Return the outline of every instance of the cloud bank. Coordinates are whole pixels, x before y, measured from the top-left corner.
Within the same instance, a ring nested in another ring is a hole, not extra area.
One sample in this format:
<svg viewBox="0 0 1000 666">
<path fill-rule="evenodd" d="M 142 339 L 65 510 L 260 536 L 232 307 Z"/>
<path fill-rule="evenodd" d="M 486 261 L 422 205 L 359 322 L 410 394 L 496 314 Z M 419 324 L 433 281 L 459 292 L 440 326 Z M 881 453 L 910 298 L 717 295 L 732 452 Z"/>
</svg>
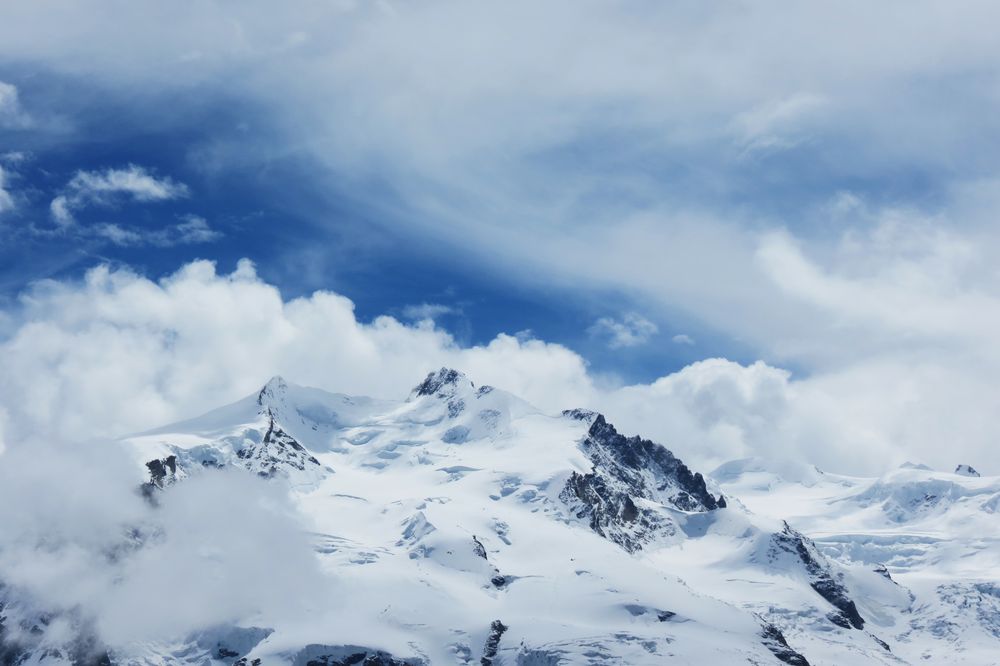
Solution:
<svg viewBox="0 0 1000 666">
<path fill-rule="evenodd" d="M 800 378 L 761 362 L 746 366 L 720 359 L 701 361 L 649 384 L 621 386 L 590 374 L 583 358 L 565 346 L 503 333 L 485 345 L 463 346 L 428 319 L 409 325 L 386 315 L 361 323 L 350 300 L 328 290 L 285 301 L 276 287 L 259 279 L 251 263 L 243 260 L 232 274 L 218 274 L 213 263 L 199 260 L 156 282 L 125 269 L 95 268 L 81 281 L 45 281 L 24 294 L 0 349 L 0 402 L 7 410 L 6 443 L 36 440 L 75 442 L 133 432 L 189 417 L 254 392 L 270 375 L 281 374 L 298 383 L 340 392 L 402 399 L 426 372 L 444 365 L 463 369 L 476 381 L 504 387 L 551 413 L 579 405 L 602 410 L 624 430 L 655 438 L 690 461 L 707 465 L 745 456 L 791 457 L 842 472 L 880 472 L 907 459 L 918 458 L 950 470 L 959 458 L 988 468 L 997 423 L 989 377 L 971 367 L 932 361 L 914 364 L 906 354 Z"/>
<path fill-rule="evenodd" d="M 321 574 L 310 544 L 283 489 L 246 475 L 223 472 L 193 478 L 160 495 L 155 509 L 138 492 L 139 473 L 111 443 L 86 448 L 38 445 L 13 448 L 4 454 L 0 474 L 0 570 L 5 588 L 6 639 L 60 649 L 75 632 L 92 633 L 100 641 L 122 647 L 148 640 L 182 639 L 194 631 L 251 618 L 292 622 L 323 594 L 330 593 L 331 579 Z M 46 622 L 31 620 L 22 628 L 17 619 L 39 608 L 50 614 Z"/>
</svg>

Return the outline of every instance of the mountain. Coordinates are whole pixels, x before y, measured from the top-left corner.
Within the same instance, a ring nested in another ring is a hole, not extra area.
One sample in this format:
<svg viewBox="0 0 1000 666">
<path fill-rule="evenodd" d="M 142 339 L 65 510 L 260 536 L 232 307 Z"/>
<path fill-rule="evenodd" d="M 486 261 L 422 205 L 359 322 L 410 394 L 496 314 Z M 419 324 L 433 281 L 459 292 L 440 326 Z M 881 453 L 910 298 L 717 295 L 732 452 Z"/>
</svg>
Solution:
<svg viewBox="0 0 1000 666">
<path fill-rule="evenodd" d="M 445 368 L 430 374 L 402 401 L 375 400 L 300 387 L 275 376 L 255 394 L 196 418 L 124 438 L 145 497 L 154 505 L 191 479 L 211 480 L 225 469 L 251 475 L 289 494 L 309 533 L 316 557 L 338 592 L 305 618 L 257 608 L 235 623 L 156 641 L 97 646 L 84 618 L 66 617 L 60 637 L 48 637 L 54 616 L 0 587 L 0 663 L 270 664 L 323 665 L 348 664 L 824 664 L 991 663 L 1000 646 L 1000 586 L 988 579 L 997 570 L 996 525 L 1000 479 L 906 468 L 874 480 L 830 475 L 807 465 L 775 465 L 759 460 L 733 461 L 708 474 L 691 468 L 662 444 L 622 433 L 601 414 L 579 408 L 548 415 L 501 389 L 476 385 L 460 372 Z M 139 536 L 122 557 L 146 547 Z M 960 537 L 948 549 L 945 534 Z"/>
</svg>

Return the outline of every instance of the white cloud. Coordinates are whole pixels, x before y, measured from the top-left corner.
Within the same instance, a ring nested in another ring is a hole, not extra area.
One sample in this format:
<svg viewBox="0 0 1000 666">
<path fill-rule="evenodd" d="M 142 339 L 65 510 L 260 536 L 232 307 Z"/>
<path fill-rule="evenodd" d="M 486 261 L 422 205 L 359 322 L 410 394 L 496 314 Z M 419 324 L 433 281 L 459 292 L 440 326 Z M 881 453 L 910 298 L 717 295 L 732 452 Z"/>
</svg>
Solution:
<svg viewBox="0 0 1000 666">
<path fill-rule="evenodd" d="M 124 246 L 141 244 L 142 239 L 142 235 L 136 231 L 122 227 L 121 225 L 110 223 L 101 223 L 93 226 L 89 228 L 89 232 L 93 235 L 106 239 L 117 245 Z"/>
<path fill-rule="evenodd" d="M 204 218 L 194 215 L 189 215 L 181 222 L 171 229 L 166 238 L 166 244 L 196 244 L 216 241 L 222 237 L 222 233 L 212 229 Z"/>
<path fill-rule="evenodd" d="M 244 474 L 218 473 L 209 478 L 193 478 L 163 494 L 155 511 L 137 491 L 138 472 L 110 443 L 92 444 L 93 448 L 57 447 L 37 443 L 31 447 L 13 447 L 5 453 L 0 472 L 0 566 L 9 598 L 29 599 L 35 606 L 91 624 L 101 639 L 119 645 L 151 638 L 182 637 L 192 630 L 232 622 L 256 610 L 269 617 L 295 618 L 320 596 L 329 593 L 330 579 L 323 575 L 283 489 Z M 134 529 L 144 543 L 140 549 L 130 534 Z M 134 610 L 149 605 L 141 614 Z"/>
<path fill-rule="evenodd" d="M 612 349 L 627 348 L 643 345 L 648 342 L 650 338 L 658 332 L 658 327 L 652 322 L 636 313 L 627 313 L 619 320 L 609 317 L 602 317 L 595 321 L 588 329 L 589 334 L 598 338 L 606 339 L 608 347 Z"/>
<path fill-rule="evenodd" d="M 155 228 L 143 228 L 111 222 L 82 225 L 77 223 L 76 213 L 91 206 L 114 207 L 124 200 L 139 202 L 155 202 L 171 200 L 188 196 L 188 187 L 169 178 L 157 178 L 141 166 L 129 165 L 121 169 L 109 168 L 102 171 L 78 171 L 57 196 L 52 199 L 49 206 L 51 217 L 55 221 L 57 233 L 67 233 L 103 239 L 119 246 L 142 246 L 166 247 L 214 242 L 223 237 L 222 233 L 212 228 L 204 218 L 196 215 L 185 215 L 176 224 Z M 2 212 L 2 197 L 0 197 L 0 212 Z M 0 172 L 0 186 L 2 186 L 2 172 Z M 38 233 L 52 233 L 44 230 Z"/>
<path fill-rule="evenodd" d="M 459 310 L 452 306 L 436 303 L 419 303 L 405 306 L 402 311 L 402 316 L 407 319 L 420 321 L 423 320 L 434 320 L 444 315 L 457 313 Z"/>
<path fill-rule="evenodd" d="M 690 345 L 694 345 L 695 341 L 692 337 L 686 334 L 678 334 L 671 337 L 672 342 L 677 344 Z"/>
<path fill-rule="evenodd" d="M 258 280 L 249 261 L 229 275 L 217 275 L 211 262 L 192 263 L 157 283 L 128 272 L 101 267 L 90 271 L 83 283 L 42 282 L 24 295 L 15 332 L 0 344 L 0 403 L 8 409 L 11 423 L 8 440 L 36 435 L 75 440 L 129 432 L 197 413 L 211 403 L 229 401 L 250 393 L 271 375 L 282 374 L 297 382 L 345 392 L 402 398 L 429 370 L 445 365 L 462 368 L 478 381 L 507 387 L 550 411 L 588 401 L 592 388 L 582 359 L 568 349 L 536 340 L 500 335 L 487 345 L 462 348 L 445 332 L 425 325 L 407 326 L 390 317 L 379 317 L 369 324 L 358 323 L 350 300 L 328 291 L 284 303 L 277 289 Z"/>
<path fill-rule="evenodd" d="M 143 229 L 135 227 L 128 227 L 112 223 L 101 223 L 77 230 L 82 234 L 100 237 L 120 246 L 133 246 L 146 245 L 158 247 L 166 247 L 213 242 L 223 237 L 222 233 L 211 228 L 205 219 L 194 215 L 187 215 L 180 223 L 156 229 Z"/>
<path fill-rule="evenodd" d="M 986 245 L 910 214 L 884 210 L 879 221 L 862 233 L 848 231 L 830 260 L 822 263 L 807 255 L 802 245 L 787 233 L 777 232 L 763 236 L 755 254 L 758 266 L 785 298 L 856 345 L 846 356 L 857 357 L 857 351 L 891 353 L 918 346 L 938 348 L 937 359 L 946 360 L 948 350 L 965 349 L 995 359 L 992 342 L 1000 332 L 1000 285 L 989 264 L 989 253 L 984 252 Z M 831 341 L 827 335 L 810 336 L 812 345 L 828 345 Z"/>
<path fill-rule="evenodd" d="M 0 163 L 5 163 L 9 165 L 16 165 L 29 159 L 29 154 L 22 151 L 9 151 L 4 153 L 0 154 Z"/>
<path fill-rule="evenodd" d="M 65 228 L 70 226 L 76 222 L 71 211 L 68 199 L 64 195 L 59 195 L 50 202 L 50 212 L 52 217 L 59 226 Z"/>
<path fill-rule="evenodd" d="M 797 93 L 783 99 L 766 101 L 747 111 L 738 114 L 732 124 L 739 142 L 749 154 L 756 151 L 779 150 L 793 146 L 803 138 L 804 127 L 811 116 L 815 116 L 828 103 L 820 96 L 803 93 Z"/>
<path fill-rule="evenodd" d="M 31 126 L 32 122 L 30 117 L 23 109 L 20 103 L 19 94 L 17 87 L 6 82 L 0 81 L 0 128 L 13 129 L 23 129 Z"/>
<path fill-rule="evenodd" d="M 723 359 L 699 362 L 647 385 L 615 387 L 588 373 L 585 360 L 567 348 L 525 336 L 500 335 L 488 344 L 463 348 L 446 332 L 424 322 L 409 326 L 387 316 L 359 323 L 350 300 L 327 291 L 284 302 L 276 288 L 261 281 L 248 261 L 226 276 L 217 274 L 212 264 L 200 260 L 155 283 L 123 269 L 95 268 L 83 282 L 43 282 L 25 294 L 0 346 L 0 404 L 8 412 L 3 435 L 8 446 L 29 440 L 79 441 L 149 428 L 196 414 L 253 392 L 272 374 L 282 374 L 294 382 L 349 393 L 401 399 L 430 370 L 444 365 L 464 369 L 475 381 L 506 388 L 550 412 L 578 406 L 601 409 L 625 432 L 642 434 L 663 443 L 701 470 L 733 457 L 760 455 L 813 462 L 837 472 L 880 472 L 907 459 L 918 459 L 949 470 L 960 460 L 988 469 L 1000 420 L 992 398 L 995 365 L 970 352 L 965 358 L 925 356 L 920 363 L 904 352 L 795 379 L 786 371 L 759 362 L 746 367 Z"/>
<path fill-rule="evenodd" d="M 175 182 L 169 178 L 157 178 L 141 166 L 129 165 L 122 169 L 109 168 L 102 171 L 78 171 L 67 184 L 61 193 L 50 202 L 50 210 L 53 218 L 61 227 L 68 227 L 75 222 L 75 213 L 89 206 L 112 206 L 125 199 L 141 202 L 152 202 L 169 200 L 187 196 L 188 190 L 184 184 Z"/>
<path fill-rule="evenodd" d="M 13 197 L 8 189 L 6 172 L 2 164 L 0 167 L 0 215 L 15 209 L 15 202 Z"/>
</svg>

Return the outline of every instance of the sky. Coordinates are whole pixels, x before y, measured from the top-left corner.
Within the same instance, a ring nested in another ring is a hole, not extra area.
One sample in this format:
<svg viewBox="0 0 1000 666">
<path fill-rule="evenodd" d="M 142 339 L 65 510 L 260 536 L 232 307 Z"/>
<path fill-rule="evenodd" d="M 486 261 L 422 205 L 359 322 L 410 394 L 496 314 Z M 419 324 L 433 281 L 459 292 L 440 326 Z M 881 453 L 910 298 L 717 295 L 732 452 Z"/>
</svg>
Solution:
<svg viewBox="0 0 1000 666">
<path fill-rule="evenodd" d="M 910 459 L 948 470 L 960 463 L 997 470 L 1000 309 L 997 204 L 1000 200 L 1000 43 L 994 37 L 1000 11 L 994 2 L 887 1 L 882 3 L 602 2 L 303 1 L 292 6 L 261 2 L 81 3 L 43 0 L 0 8 L 0 448 L 35 440 L 71 442 L 118 435 L 189 416 L 248 394 L 274 374 L 330 390 L 402 399 L 429 369 L 447 363 L 553 411 L 579 405 L 601 409 L 628 432 L 641 432 L 706 465 L 737 457 L 792 458 L 842 472 L 877 474 Z"/>
</svg>

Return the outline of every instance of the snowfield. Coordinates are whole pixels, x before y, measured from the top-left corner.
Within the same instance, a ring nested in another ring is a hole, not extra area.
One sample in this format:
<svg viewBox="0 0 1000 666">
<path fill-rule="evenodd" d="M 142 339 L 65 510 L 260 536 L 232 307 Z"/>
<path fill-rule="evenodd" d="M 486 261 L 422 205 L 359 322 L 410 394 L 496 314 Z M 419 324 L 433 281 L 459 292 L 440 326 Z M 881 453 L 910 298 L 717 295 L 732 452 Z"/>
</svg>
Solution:
<svg viewBox="0 0 1000 666">
<path fill-rule="evenodd" d="M 193 633 L 110 642 L 78 615 L 37 607 L 14 586 L 0 587 L 0 663 L 73 663 L 331 666 L 335 664 L 813 664 L 1000 664 L 1000 481 L 962 465 L 952 474 L 909 465 L 876 479 L 835 476 L 806 465 L 756 460 L 731 461 L 710 473 L 691 469 L 661 445 L 619 432 L 600 415 L 580 409 L 547 415 L 501 389 L 477 385 L 456 370 L 443 369 L 426 377 L 403 402 L 333 394 L 272 378 L 258 393 L 200 417 L 123 439 L 147 503 L 168 506 L 175 488 L 237 470 L 290 497 L 298 530 L 305 533 L 323 579 L 296 609 L 258 605 Z M 139 531 L 122 559 L 138 557 L 158 536 Z M 268 583 L 280 585 L 289 572 L 277 569 Z"/>
</svg>

